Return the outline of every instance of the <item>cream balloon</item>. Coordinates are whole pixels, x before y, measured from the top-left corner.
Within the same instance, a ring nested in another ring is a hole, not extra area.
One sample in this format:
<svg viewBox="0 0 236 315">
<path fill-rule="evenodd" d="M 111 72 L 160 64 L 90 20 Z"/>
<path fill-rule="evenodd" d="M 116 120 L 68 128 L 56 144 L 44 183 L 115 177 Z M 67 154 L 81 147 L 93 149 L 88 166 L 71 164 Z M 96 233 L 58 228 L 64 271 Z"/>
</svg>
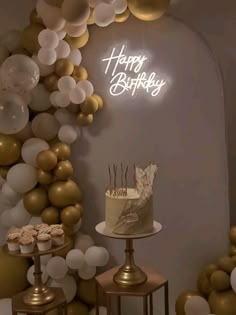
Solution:
<svg viewBox="0 0 236 315">
<path fill-rule="evenodd" d="M 85 100 L 86 96 L 85 91 L 81 88 L 78 86 L 75 87 L 75 88 L 70 91 L 69 96 L 71 102 L 75 104 L 80 104 Z"/>
<path fill-rule="evenodd" d="M 52 281 L 51 286 L 54 287 L 61 287 L 63 290 L 66 297 L 67 303 L 70 303 L 74 298 L 76 294 L 77 288 L 76 281 L 72 276 L 68 275 L 64 277 L 66 278 L 59 281 Z"/>
<path fill-rule="evenodd" d="M 91 96 L 93 94 L 94 90 L 94 88 L 91 82 L 87 80 L 81 80 L 83 81 L 79 81 L 77 84 L 77 87 L 82 89 L 85 92 L 86 96 Z"/>
<path fill-rule="evenodd" d="M 55 50 L 53 49 L 49 49 L 41 48 L 38 53 L 38 58 L 40 62 L 44 65 L 45 65 L 49 66 L 54 64 L 55 63 L 57 59 L 57 55 Z"/>
<path fill-rule="evenodd" d="M 76 123 L 76 115 L 67 110 L 68 109 L 60 108 L 62 109 L 58 109 L 54 114 L 54 115 L 60 124 L 61 126 L 66 125 L 75 125 Z"/>
<path fill-rule="evenodd" d="M 55 280 L 59 280 L 64 278 L 68 270 L 68 267 L 64 258 L 57 256 L 53 257 L 52 257 L 47 264 L 46 269 L 48 274 L 51 278 Z"/>
<path fill-rule="evenodd" d="M 186 315 L 197 315 L 195 314 L 201 315 L 205 315 L 210 313 L 210 308 L 208 303 L 207 300 L 200 296 L 194 296 L 189 299 L 186 302 L 184 307 Z"/>
<path fill-rule="evenodd" d="M 7 182 L 5 182 L 2 186 L 1 191 L 3 196 L 11 201 L 11 202 L 16 204 L 21 198 L 21 194 L 20 194 L 16 192 L 9 186 Z"/>
<path fill-rule="evenodd" d="M 115 0 L 114 5 L 116 15 L 117 14 L 122 14 L 127 8 L 127 0 Z"/>
<path fill-rule="evenodd" d="M 58 46 L 59 42 L 59 38 L 57 33 L 56 32 L 49 29 L 45 29 L 41 31 L 38 36 L 38 41 L 41 47 L 45 48 L 46 49 L 56 49 Z"/>
<path fill-rule="evenodd" d="M 94 240 L 90 236 L 82 233 L 78 233 L 75 239 L 75 243 L 74 248 L 79 249 L 84 253 L 86 252 L 89 247 L 94 246 Z"/>
<path fill-rule="evenodd" d="M 28 140 L 23 144 L 21 154 L 23 159 L 26 163 L 31 165 L 35 167 L 37 167 L 37 164 L 36 159 L 38 154 L 43 151 L 49 149 L 49 144 L 45 141 L 41 139 L 37 138 L 32 138 Z"/>
<path fill-rule="evenodd" d="M 236 266 L 231 273 L 230 277 L 230 281 L 232 289 L 236 294 Z"/>
<path fill-rule="evenodd" d="M 78 37 L 84 34 L 87 29 L 87 23 L 84 23 L 80 25 L 75 26 L 75 25 L 68 23 L 67 22 L 65 29 L 67 34 L 72 37 Z"/>
<path fill-rule="evenodd" d="M 1 229 L 3 226 L 6 230 L 6 228 L 10 228 L 14 223 L 14 222 L 11 215 L 12 213 L 12 209 L 8 209 L 6 210 L 5 210 L 1 213 L 0 217 L 0 221 Z"/>
<path fill-rule="evenodd" d="M 94 278 L 94 277 L 96 274 L 96 267 L 88 265 L 86 262 L 78 271 L 78 274 L 80 278 L 84 280 L 88 280 Z"/>
<path fill-rule="evenodd" d="M 60 40 L 63 40 L 64 39 L 66 35 L 66 31 L 64 30 L 59 30 L 61 31 L 57 31 L 58 36 Z"/>
<path fill-rule="evenodd" d="M 58 46 L 57 45 L 56 51 L 57 59 L 63 59 L 68 57 L 70 53 L 71 50 L 69 44 L 64 40 L 60 40 Z"/>
<path fill-rule="evenodd" d="M 26 209 L 25 209 L 23 200 L 20 200 L 15 207 L 11 209 L 11 215 L 12 225 L 16 226 L 17 227 L 21 227 L 28 224 L 31 218 L 31 216 Z"/>
<path fill-rule="evenodd" d="M 71 144 L 76 141 L 78 136 L 77 132 L 77 128 L 75 126 L 67 125 L 63 125 L 59 130 L 58 135 L 58 139 L 62 142 L 67 144 Z"/>
<path fill-rule="evenodd" d="M 81 250 L 77 249 L 74 249 L 70 251 L 67 253 L 66 259 L 66 262 L 69 268 L 76 270 L 82 267 L 85 263 L 85 258 L 84 254 Z"/>
<path fill-rule="evenodd" d="M 70 76 L 65 76 L 61 77 L 58 81 L 58 88 L 60 92 L 68 93 L 73 89 L 76 87 L 76 81 Z"/>
<path fill-rule="evenodd" d="M 31 124 L 29 121 L 24 128 L 22 130 L 15 134 L 19 140 L 21 140 L 23 142 L 33 137 L 33 133 L 31 128 Z"/>
<path fill-rule="evenodd" d="M 79 66 L 81 63 L 82 57 L 81 53 L 79 49 L 72 49 L 68 57 L 68 58 L 75 66 Z"/>
<path fill-rule="evenodd" d="M 50 65 L 45 65 L 40 62 L 38 58 L 38 56 L 34 55 L 33 54 L 32 58 L 37 64 L 39 68 L 40 72 L 40 76 L 44 77 L 49 75 L 54 72 L 55 68 L 55 65 L 53 64 L 49 66 Z"/>
<path fill-rule="evenodd" d="M 29 191 L 35 187 L 37 183 L 37 173 L 36 169 L 32 166 L 27 164 L 21 163 L 19 163 L 10 168 L 7 175 L 7 182 L 11 188 L 15 191 L 19 193 L 25 193 Z"/>
<path fill-rule="evenodd" d="M 44 23 L 47 27 L 48 28 L 57 32 L 61 30 L 65 27 L 66 21 L 61 15 L 61 10 L 60 8 L 54 7 L 48 4 L 43 0 L 38 0 L 36 5 L 36 9 L 39 15 L 42 19 Z"/>
<path fill-rule="evenodd" d="M 33 119 L 32 124 L 32 130 L 35 136 L 44 140 L 49 141 L 55 138 L 58 132 L 59 128 L 59 124 L 55 117 L 52 115 L 48 113 L 42 113 L 40 114 L 39 114 Z"/>
<path fill-rule="evenodd" d="M 91 246 L 93 247 L 88 248 L 86 252 L 85 253 L 85 259 L 87 263 L 89 266 L 100 267 L 104 266 L 108 263 L 109 259 L 109 252 L 103 247 Z"/>
<path fill-rule="evenodd" d="M 94 19 L 96 24 L 101 27 L 105 27 L 112 23 L 114 21 L 115 17 L 115 9 L 113 5 L 104 3 L 99 3 L 95 8 L 93 14 Z"/>
<path fill-rule="evenodd" d="M 32 100 L 29 106 L 32 110 L 39 112 L 42 112 L 48 110 L 51 106 L 51 104 L 49 98 L 50 94 L 49 93 L 43 84 L 38 84 L 32 91 Z"/>
<path fill-rule="evenodd" d="M 63 92 L 57 92 L 59 93 L 55 94 L 54 99 L 54 103 L 55 103 L 57 107 L 65 108 L 66 107 L 70 104 L 70 99 L 68 94 Z"/>
</svg>

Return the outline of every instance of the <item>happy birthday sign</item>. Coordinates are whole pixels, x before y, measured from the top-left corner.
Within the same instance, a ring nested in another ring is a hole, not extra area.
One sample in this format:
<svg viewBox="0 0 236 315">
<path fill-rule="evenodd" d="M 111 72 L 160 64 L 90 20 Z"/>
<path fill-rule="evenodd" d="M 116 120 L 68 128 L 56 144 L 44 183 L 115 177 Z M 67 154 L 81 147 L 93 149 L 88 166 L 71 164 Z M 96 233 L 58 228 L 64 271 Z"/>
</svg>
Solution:
<svg viewBox="0 0 236 315">
<path fill-rule="evenodd" d="M 111 95 L 116 96 L 123 95 L 121 94 L 130 93 L 133 97 L 137 91 L 142 89 L 148 94 L 154 97 L 159 95 L 161 91 L 166 84 L 165 80 L 160 78 L 156 72 L 146 73 L 148 72 L 143 71 L 147 62 L 148 62 L 148 57 L 145 55 L 130 55 L 126 54 L 127 48 L 124 44 L 122 46 L 113 48 L 111 53 L 109 57 L 102 59 L 102 62 L 106 63 L 105 73 L 106 75 L 111 74 L 110 86 L 109 90 Z"/>
</svg>

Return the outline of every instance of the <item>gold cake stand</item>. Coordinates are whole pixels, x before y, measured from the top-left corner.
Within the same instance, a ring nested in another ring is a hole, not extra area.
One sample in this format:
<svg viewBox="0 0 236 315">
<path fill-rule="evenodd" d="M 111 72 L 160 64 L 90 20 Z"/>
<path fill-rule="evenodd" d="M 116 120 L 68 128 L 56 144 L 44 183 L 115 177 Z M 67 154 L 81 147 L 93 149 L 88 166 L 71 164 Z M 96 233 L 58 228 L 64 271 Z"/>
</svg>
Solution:
<svg viewBox="0 0 236 315">
<path fill-rule="evenodd" d="M 34 274 L 34 285 L 30 288 L 25 291 L 23 297 L 23 302 L 28 305 L 34 306 L 38 306 L 47 304 L 52 302 L 56 297 L 54 292 L 48 287 L 43 284 L 42 280 L 42 276 L 40 256 L 51 254 L 68 246 L 71 241 L 66 237 L 64 244 L 60 246 L 53 246 L 50 250 L 42 251 L 38 251 L 35 246 L 35 250 L 33 252 L 28 254 L 23 254 L 19 251 L 9 251 L 7 245 L 4 246 L 4 250 L 11 255 L 16 256 L 31 258 L 33 258 L 35 267 Z"/>
<path fill-rule="evenodd" d="M 149 233 L 144 234 L 130 235 L 121 235 L 110 232 L 106 229 L 105 221 L 98 224 L 95 228 L 98 233 L 104 236 L 111 238 L 124 240 L 126 241 L 125 256 L 125 261 L 122 267 L 120 267 L 118 271 L 114 274 L 113 279 L 116 284 L 123 287 L 130 287 L 145 283 L 147 280 L 147 276 L 145 272 L 139 267 L 135 264 L 134 255 L 133 240 L 147 238 L 157 234 L 162 230 L 162 226 L 159 222 L 153 221 L 153 231 Z"/>
</svg>

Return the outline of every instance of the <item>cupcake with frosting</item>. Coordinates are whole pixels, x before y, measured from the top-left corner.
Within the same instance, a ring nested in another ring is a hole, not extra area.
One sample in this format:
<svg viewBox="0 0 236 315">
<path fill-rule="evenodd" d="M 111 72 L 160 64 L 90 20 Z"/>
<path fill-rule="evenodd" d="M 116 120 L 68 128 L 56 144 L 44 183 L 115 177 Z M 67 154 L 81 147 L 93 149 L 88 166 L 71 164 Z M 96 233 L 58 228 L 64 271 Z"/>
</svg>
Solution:
<svg viewBox="0 0 236 315">
<path fill-rule="evenodd" d="M 51 234 L 52 240 L 52 244 L 56 246 L 59 246 L 64 244 L 64 232 L 62 228 L 57 228 L 56 230 L 56 228 L 52 230 L 50 234 Z"/>
<path fill-rule="evenodd" d="M 44 228 L 47 228 L 48 226 L 48 224 L 44 223 L 40 223 L 42 224 L 36 224 L 34 227 L 36 231 L 38 231 Z"/>
<path fill-rule="evenodd" d="M 38 233 L 36 230 L 32 229 L 27 229 L 29 230 L 22 230 L 22 236 L 26 235 L 30 235 L 34 237 L 35 237 L 39 234 Z"/>
<path fill-rule="evenodd" d="M 16 251 L 20 249 L 19 242 L 20 236 L 21 238 L 21 233 L 17 232 L 13 232 L 15 233 L 9 233 L 7 237 L 7 243 L 9 252 L 10 251 Z"/>
<path fill-rule="evenodd" d="M 26 225 L 21 228 L 22 230 L 23 231 L 32 230 L 36 229 L 34 227 L 34 225 Z"/>
<path fill-rule="evenodd" d="M 19 238 L 19 242 L 20 248 L 22 254 L 28 254 L 33 252 L 34 250 L 35 245 L 35 241 L 34 237 L 30 234 L 25 233 L 27 234 L 23 235 Z"/>
<path fill-rule="evenodd" d="M 37 246 L 39 251 L 46 251 L 51 249 L 52 244 L 52 240 L 51 235 L 45 233 L 43 234 L 44 233 L 37 235 Z"/>
<path fill-rule="evenodd" d="M 41 227 L 38 231 L 38 235 L 41 234 L 50 234 L 52 229 L 51 230 L 51 226 L 44 226 L 46 227 Z"/>
</svg>

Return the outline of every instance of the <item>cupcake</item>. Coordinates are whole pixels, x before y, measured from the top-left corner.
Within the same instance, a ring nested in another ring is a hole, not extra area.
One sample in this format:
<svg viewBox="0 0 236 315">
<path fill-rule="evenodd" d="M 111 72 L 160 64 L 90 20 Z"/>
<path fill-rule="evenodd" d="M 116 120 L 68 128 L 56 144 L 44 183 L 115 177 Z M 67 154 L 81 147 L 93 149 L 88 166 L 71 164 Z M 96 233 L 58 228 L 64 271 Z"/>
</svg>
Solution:
<svg viewBox="0 0 236 315">
<path fill-rule="evenodd" d="M 34 237 L 35 237 L 39 234 L 38 233 L 36 230 L 32 229 L 27 229 L 29 230 L 23 230 L 22 232 L 22 236 L 26 235 L 30 235 Z"/>
<path fill-rule="evenodd" d="M 29 234 L 26 233 L 26 234 L 20 237 L 19 239 L 20 249 L 22 254 L 28 254 L 33 252 L 35 244 L 35 240 L 33 236 Z"/>
<path fill-rule="evenodd" d="M 20 236 L 21 238 L 21 233 L 17 232 L 13 233 L 9 233 L 7 239 L 8 250 L 11 251 L 16 251 L 20 249 L 19 242 Z"/>
<path fill-rule="evenodd" d="M 23 231 L 30 230 L 34 230 L 34 225 L 26 225 L 22 227 L 21 230 Z"/>
<path fill-rule="evenodd" d="M 41 227 L 39 231 L 38 229 L 38 235 L 41 234 L 50 234 L 51 232 L 51 227 L 49 226 L 45 227 Z"/>
<path fill-rule="evenodd" d="M 48 234 L 39 234 L 37 237 L 37 246 L 39 251 L 45 251 L 51 249 L 52 244 L 52 240 L 50 235 Z"/>
<path fill-rule="evenodd" d="M 58 246 L 63 245 L 64 243 L 64 233 L 63 229 L 59 228 L 55 229 L 54 228 L 51 232 L 52 241 L 53 245 Z"/>
<path fill-rule="evenodd" d="M 43 228 L 47 228 L 48 226 L 48 224 L 44 223 L 40 224 L 36 224 L 34 227 L 36 231 L 38 231 L 42 229 Z"/>
</svg>

